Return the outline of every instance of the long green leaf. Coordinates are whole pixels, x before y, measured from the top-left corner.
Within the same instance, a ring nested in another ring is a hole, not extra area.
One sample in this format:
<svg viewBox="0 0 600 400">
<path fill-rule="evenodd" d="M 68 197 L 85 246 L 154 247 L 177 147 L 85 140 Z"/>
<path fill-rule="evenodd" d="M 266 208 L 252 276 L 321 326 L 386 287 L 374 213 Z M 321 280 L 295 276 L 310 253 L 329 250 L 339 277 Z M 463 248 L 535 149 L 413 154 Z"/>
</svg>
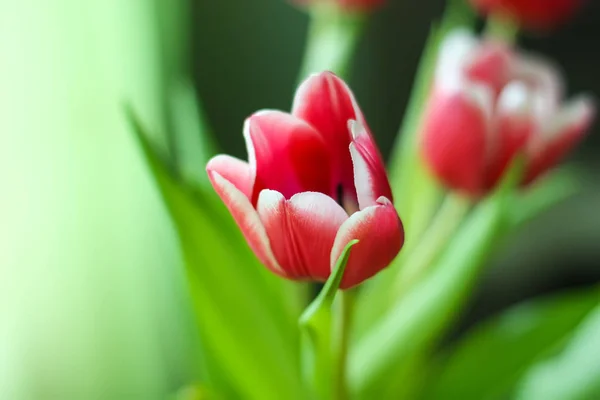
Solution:
<svg viewBox="0 0 600 400">
<path fill-rule="evenodd" d="M 129 118 L 178 231 L 185 260 L 204 350 L 209 356 L 206 362 L 212 385 L 218 390 L 232 396 L 251 399 L 303 398 L 299 368 L 296 321 L 298 314 L 290 303 L 288 283 L 274 276 L 258 263 L 231 222 L 226 220 L 209 193 L 196 192 L 178 181 L 156 154 L 147 139 L 146 133 L 133 113 L 129 112 Z"/>
<path fill-rule="evenodd" d="M 521 400 L 577 400 L 600 399 L 600 292 L 597 288 L 590 292 L 591 302 L 597 306 L 578 327 L 576 331 L 570 339 L 561 353 L 545 362 L 539 364 L 530 369 L 519 386 L 520 387 L 515 398 Z M 548 319 L 556 319 L 555 315 L 549 315 Z"/>
<path fill-rule="evenodd" d="M 175 83 L 170 92 L 170 104 L 171 117 L 175 135 L 173 139 L 175 148 L 178 155 L 178 167 L 185 181 L 201 185 L 208 185 L 208 177 L 205 171 L 205 167 L 210 158 L 216 153 L 216 147 L 208 128 L 206 117 L 202 112 L 202 108 L 193 86 L 190 82 L 182 81 Z"/>
<path fill-rule="evenodd" d="M 456 313 L 477 277 L 480 267 L 497 239 L 502 223 L 502 210 L 497 201 L 488 201 L 480 206 L 468 219 L 465 226 L 454 239 L 431 275 L 415 287 L 375 326 L 360 341 L 351 355 L 350 380 L 356 393 L 369 393 L 387 373 L 408 357 L 424 348 Z"/>
<path fill-rule="evenodd" d="M 476 327 L 448 352 L 441 356 L 436 367 L 437 373 L 428 378 L 426 399 L 484 399 L 501 398 L 518 380 L 522 373 L 542 357 L 552 351 L 571 333 L 598 302 L 598 289 L 573 292 L 536 300 L 517 306 L 501 315 Z"/>
<path fill-rule="evenodd" d="M 542 179 L 532 187 L 520 192 L 516 195 L 514 200 L 515 204 L 512 214 L 513 224 L 517 226 L 524 223 L 540 214 L 555 205 L 563 201 L 577 193 L 583 185 L 581 177 L 583 172 L 572 166 L 564 166 L 556 171 L 554 171 L 547 177 Z"/>
<path fill-rule="evenodd" d="M 427 277 L 412 288 L 405 296 L 401 298 L 384 318 L 361 338 L 351 355 L 350 376 L 353 391 L 356 395 L 369 397 L 376 392 L 390 374 L 403 367 L 403 362 L 427 351 L 456 315 L 469 295 L 487 258 L 507 225 L 506 217 L 510 196 L 521 176 L 523 165 L 522 159 L 516 159 L 494 195 L 479 204 L 450 243 Z"/>
</svg>

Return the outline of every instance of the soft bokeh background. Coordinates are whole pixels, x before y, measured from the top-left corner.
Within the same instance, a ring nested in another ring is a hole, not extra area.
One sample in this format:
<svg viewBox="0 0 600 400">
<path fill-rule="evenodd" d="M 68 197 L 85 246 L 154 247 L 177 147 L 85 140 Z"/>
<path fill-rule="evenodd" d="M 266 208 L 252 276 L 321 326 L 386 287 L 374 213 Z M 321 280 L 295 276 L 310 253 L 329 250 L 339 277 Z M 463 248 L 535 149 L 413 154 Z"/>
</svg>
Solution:
<svg viewBox="0 0 600 400">
<path fill-rule="evenodd" d="M 154 132 L 167 132 L 172 124 L 167 115 L 169 93 L 167 88 L 181 77 L 192 76 L 219 145 L 225 151 L 244 157 L 241 124 L 246 116 L 259 108 L 290 108 L 308 17 L 281 0 L 125 0 L 51 0 L 27 0 L 1 3 L 0 9 L 0 138 L 0 176 L 2 187 L 0 202 L 0 399 L 65 399 L 74 398 L 139 399 L 163 398 L 196 377 L 196 332 L 192 321 L 174 229 L 122 113 L 122 103 L 132 101 Z M 598 156 L 600 132 L 593 132 L 571 159 L 583 167 L 586 185 L 582 193 L 529 224 L 499 251 L 463 321 L 465 326 L 514 302 L 563 287 L 590 284 L 600 281 L 600 185 Z M 357 54 L 350 82 L 385 153 L 388 154 L 404 110 L 418 58 L 432 19 L 440 13 L 443 1 L 390 0 L 390 4 L 373 16 Z M 600 95 L 600 59 L 595 53 L 600 32 L 600 4 L 591 1 L 575 21 L 547 37 L 526 36 L 523 45 L 555 58 L 565 70 L 571 91 L 588 90 Z"/>
</svg>

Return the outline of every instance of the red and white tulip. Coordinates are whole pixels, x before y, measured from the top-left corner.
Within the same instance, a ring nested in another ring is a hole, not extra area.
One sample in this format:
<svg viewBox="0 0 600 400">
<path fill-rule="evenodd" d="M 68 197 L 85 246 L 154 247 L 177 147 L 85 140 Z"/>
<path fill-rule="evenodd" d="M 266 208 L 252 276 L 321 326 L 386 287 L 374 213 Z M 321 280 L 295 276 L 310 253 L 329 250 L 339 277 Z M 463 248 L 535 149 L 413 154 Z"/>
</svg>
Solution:
<svg viewBox="0 0 600 400">
<path fill-rule="evenodd" d="M 488 40 L 480 40 L 465 31 L 455 31 L 446 38 L 441 47 L 431 95 L 425 117 L 421 146 L 422 154 L 433 173 L 449 187 L 472 196 L 481 196 L 496 186 L 517 153 L 521 153 L 527 162 L 523 184 L 531 182 L 555 165 L 586 133 L 593 119 L 595 107 L 591 97 L 581 95 L 563 103 L 563 83 L 560 75 L 550 63 L 538 57 L 522 53 L 504 44 Z"/>
<path fill-rule="evenodd" d="M 355 286 L 387 266 L 401 249 L 404 241 L 403 226 L 392 203 L 392 194 L 382 159 L 356 100 L 347 85 L 333 73 L 325 72 L 309 78 L 298 88 L 291 113 L 269 110 L 259 111 L 246 120 L 244 130 L 249 162 L 224 155 L 215 156 L 207 165 L 207 171 L 214 188 L 228 208 L 255 254 L 270 270 L 288 279 L 325 281 L 344 247 L 355 238 L 360 242 L 353 247 L 342 282 L 342 289 Z"/>
</svg>

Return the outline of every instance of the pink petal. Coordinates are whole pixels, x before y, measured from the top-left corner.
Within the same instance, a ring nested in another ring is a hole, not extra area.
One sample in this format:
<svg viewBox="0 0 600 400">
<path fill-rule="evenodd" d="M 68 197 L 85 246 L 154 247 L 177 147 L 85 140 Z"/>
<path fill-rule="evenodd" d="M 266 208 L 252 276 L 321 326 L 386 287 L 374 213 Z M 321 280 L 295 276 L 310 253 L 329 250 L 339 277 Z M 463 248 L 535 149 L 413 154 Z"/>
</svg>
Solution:
<svg viewBox="0 0 600 400">
<path fill-rule="evenodd" d="M 494 124 L 494 140 L 487 170 L 487 177 L 486 190 L 493 189 L 509 167 L 511 162 L 519 151 L 523 151 L 527 142 L 536 126 L 533 113 L 532 94 L 525 84 L 521 82 L 511 82 L 502 90 L 497 103 Z"/>
<path fill-rule="evenodd" d="M 364 118 L 351 90 L 343 81 L 331 72 L 325 72 L 313 75 L 306 79 L 297 90 L 293 105 L 292 114 L 308 122 L 320 132 L 330 149 L 333 158 L 332 163 L 334 181 L 341 185 L 344 191 L 354 191 L 354 184 L 352 162 L 348 149 L 351 139 L 348 129 L 348 120 L 356 120 L 364 125 Z"/>
<path fill-rule="evenodd" d="M 404 242 L 404 229 L 395 209 L 390 201 L 382 196 L 377 201 L 377 205 L 366 208 L 352 215 L 340 228 L 331 251 L 330 263 L 333 268 L 344 248 L 351 240 L 358 239 L 359 243 L 352 248 L 341 285 L 341 289 L 347 289 L 357 285 L 371 277 L 390 264 L 402 247 Z"/>
<path fill-rule="evenodd" d="M 489 111 L 467 86 L 434 90 L 427 112 L 422 134 L 422 154 L 432 172 L 443 182 L 448 186 L 454 189 L 463 191 L 471 195 L 479 195 L 483 188 L 484 182 L 484 170 L 486 163 L 489 140 Z"/>
<path fill-rule="evenodd" d="M 511 76 L 513 80 L 518 80 L 524 83 L 538 94 L 536 98 L 537 105 L 535 110 L 542 119 L 559 107 L 562 100 L 564 89 L 564 83 L 559 68 L 550 61 L 542 57 L 535 55 L 522 53 L 513 58 Z"/>
<path fill-rule="evenodd" d="M 264 225 L 276 258 L 288 277 L 295 279 L 308 279 L 320 281 L 325 281 L 330 273 L 329 259 L 334 240 L 339 228 L 348 217 L 345 211 L 331 198 L 321 193 L 307 192 L 294 195 L 290 200 L 286 200 L 281 193 L 271 190 L 263 190 L 259 195 L 257 210 L 261 220 Z"/>
<path fill-rule="evenodd" d="M 358 201 L 359 208 L 363 209 L 369 206 L 377 205 L 376 201 L 379 197 L 384 196 L 392 201 L 392 193 L 383 161 L 378 149 L 371 136 L 365 130 L 364 126 L 355 121 L 349 121 L 349 128 L 354 139 L 350 145 L 350 151 L 353 163 L 354 171 L 354 178 Z"/>
<path fill-rule="evenodd" d="M 206 167 L 207 171 L 212 171 L 216 172 L 232 184 L 249 199 L 251 195 L 254 181 L 254 177 L 249 164 L 246 162 L 227 155 L 218 155 L 210 159 Z"/>
<path fill-rule="evenodd" d="M 207 168 L 209 178 L 215 190 L 229 210 L 244 236 L 249 246 L 261 262 L 272 271 L 282 276 L 287 276 L 286 272 L 281 268 L 274 255 L 271 249 L 265 228 L 261 222 L 258 214 L 250 202 L 247 196 L 242 192 L 231 182 L 226 179 L 216 171 Z"/>
<path fill-rule="evenodd" d="M 510 64 L 512 57 L 509 47 L 504 44 L 490 41 L 483 41 L 473 54 L 473 57 L 466 67 L 466 76 L 471 80 L 476 82 L 483 83 L 492 88 L 497 95 L 509 79 L 510 69 Z"/>
<path fill-rule="evenodd" d="M 267 188 L 279 191 L 287 198 L 304 191 L 316 191 L 326 193 L 332 193 L 332 189 L 330 169 L 330 155 L 325 143 L 318 132 L 307 123 L 289 114 L 277 111 L 263 111 L 255 114 L 246 120 L 244 132 L 249 154 L 250 164 L 256 169 L 256 180 L 252 195 L 252 203 L 256 204 L 260 190 Z"/>
<path fill-rule="evenodd" d="M 582 138 L 589 129 L 595 117 L 596 107 L 594 102 L 590 97 L 582 96 L 567 103 L 555 118 L 552 126 L 549 132 L 545 132 L 546 138 L 543 139 L 542 148 L 531 156 L 524 181 L 525 184 L 530 183 L 551 168 L 563 158 Z"/>
</svg>

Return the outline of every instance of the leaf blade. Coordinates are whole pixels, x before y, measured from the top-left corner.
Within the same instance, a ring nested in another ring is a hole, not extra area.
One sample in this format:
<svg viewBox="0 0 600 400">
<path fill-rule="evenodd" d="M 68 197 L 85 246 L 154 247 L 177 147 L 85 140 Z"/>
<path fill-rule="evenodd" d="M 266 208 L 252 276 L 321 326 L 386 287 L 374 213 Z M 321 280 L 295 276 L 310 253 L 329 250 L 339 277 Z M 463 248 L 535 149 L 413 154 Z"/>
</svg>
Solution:
<svg viewBox="0 0 600 400">
<path fill-rule="evenodd" d="M 217 212 L 219 204 L 210 193 L 188 187 L 179 181 L 173 171 L 168 169 L 149 141 L 142 125 L 132 110 L 128 108 L 127 115 L 173 219 L 181 244 L 200 330 L 201 340 L 205 353 L 209 355 L 206 361 L 215 376 L 212 382 L 219 392 L 251 399 L 276 399 L 280 395 L 293 399 L 303 398 L 297 356 L 297 331 L 295 321 L 298 315 L 289 304 L 289 283 L 277 278 L 260 265 L 251 253 L 233 222 Z"/>
<path fill-rule="evenodd" d="M 517 381 L 520 375 L 545 354 L 559 345 L 584 318 L 596 304 L 598 299 L 597 289 L 533 300 L 528 303 L 519 305 L 471 330 L 458 344 L 437 360 L 437 373 L 428 380 L 429 384 L 426 398 L 437 399 L 472 398 L 490 398 L 504 395 Z"/>
</svg>

